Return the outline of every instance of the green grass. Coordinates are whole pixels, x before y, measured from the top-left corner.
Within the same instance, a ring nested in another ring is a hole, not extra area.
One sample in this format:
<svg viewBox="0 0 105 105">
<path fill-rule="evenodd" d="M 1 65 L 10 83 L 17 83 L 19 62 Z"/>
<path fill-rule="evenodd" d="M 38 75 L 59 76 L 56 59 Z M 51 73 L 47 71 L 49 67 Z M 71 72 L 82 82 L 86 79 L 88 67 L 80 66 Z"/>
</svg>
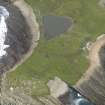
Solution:
<svg viewBox="0 0 105 105">
<path fill-rule="evenodd" d="M 105 32 L 105 10 L 98 6 L 98 0 L 47 0 L 26 0 L 33 8 L 37 16 L 38 22 L 42 23 L 40 19 L 44 15 L 52 14 L 55 15 L 65 16 L 72 17 L 74 22 L 73 28 L 72 31 L 68 30 L 69 31 L 64 34 L 63 34 L 59 37 L 57 37 L 51 40 L 45 40 L 43 37 L 43 33 L 41 33 L 41 38 L 38 46 L 35 50 L 30 58 L 13 72 L 8 74 L 8 79 L 10 83 L 10 85 L 16 86 L 20 84 L 22 85 L 21 82 L 23 80 L 32 80 L 33 77 L 36 80 L 40 81 L 40 83 L 36 81 L 36 85 L 35 83 L 36 88 L 32 89 L 32 94 L 33 96 L 38 95 L 43 95 L 48 93 L 47 88 L 45 83 L 50 79 L 54 77 L 54 76 L 58 76 L 68 83 L 70 85 L 74 85 L 86 70 L 88 66 L 88 62 L 85 57 L 85 53 L 80 49 L 89 41 L 94 40 L 97 36 Z"/>
</svg>

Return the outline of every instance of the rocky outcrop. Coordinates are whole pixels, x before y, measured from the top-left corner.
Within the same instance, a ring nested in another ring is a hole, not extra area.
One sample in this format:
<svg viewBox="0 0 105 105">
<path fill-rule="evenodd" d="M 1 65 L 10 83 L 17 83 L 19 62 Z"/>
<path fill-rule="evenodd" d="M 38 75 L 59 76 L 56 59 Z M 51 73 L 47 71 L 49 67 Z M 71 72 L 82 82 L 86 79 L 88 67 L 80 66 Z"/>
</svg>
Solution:
<svg viewBox="0 0 105 105">
<path fill-rule="evenodd" d="M 99 4 L 101 7 L 105 7 L 105 0 L 99 0 Z"/>
<path fill-rule="evenodd" d="M 50 80 L 47 84 L 47 85 L 49 88 L 51 96 L 52 96 L 56 98 L 57 98 L 69 91 L 69 88 L 67 84 L 59 78 L 57 77 L 55 77 L 54 80 Z"/>
<path fill-rule="evenodd" d="M 1 75 L 11 69 L 13 70 L 17 69 L 15 68 L 22 63 L 32 54 L 33 50 L 37 45 L 39 38 L 40 34 L 39 33 L 39 27 L 37 21 L 36 23 L 36 18 L 32 9 L 29 5 L 24 2 L 24 0 L 0 0 L 0 6 L 3 6 L 9 13 L 9 15 L 7 19 L 6 18 L 7 31 L 5 43 L 5 45 L 7 45 L 10 47 L 5 48 L 7 54 L 0 58 L 0 73 Z"/>
<path fill-rule="evenodd" d="M 58 77 L 53 78 L 55 79 L 49 81 L 47 84 L 48 87 L 50 92 L 50 95 L 56 99 L 58 99 L 62 104 L 63 105 L 72 105 L 73 104 L 72 100 L 73 102 L 72 97 L 72 91 L 67 84 L 67 83 L 62 80 Z"/>
<path fill-rule="evenodd" d="M 50 91 L 50 95 L 56 99 L 58 99 L 62 104 L 63 105 L 83 105 L 81 104 L 86 105 L 94 105 L 92 102 L 82 95 L 81 96 L 80 92 L 78 92 L 75 88 L 71 87 L 68 86 L 66 82 L 62 81 L 60 78 L 56 77 L 55 76 L 54 80 L 50 80 L 47 85 L 48 85 Z"/>
<path fill-rule="evenodd" d="M 6 95 L 5 93 L 0 96 L 0 105 L 62 105 L 59 100 L 54 98 L 55 97 L 50 96 L 38 97 L 34 98 L 34 99 L 26 94 L 25 94 L 21 91 L 17 90 L 19 91 L 14 91 L 8 92 L 10 91 L 6 92 Z"/>
<path fill-rule="evenodd" d="M 101 35 L 103 36 L 99 38 L 92 44 L 91 49 L 89 52 L 90 66 L 86 73 L 83 76 L 77 83 L 75 86 L 76 89 L 83 95 L 92 101 L 97 105 L 105 105 L 105 35 Z"/>
<path fill-rule="evenodd" d="M 10 48 L 6 49 L 8 54 L 5 58 L 5 60 L 2 60 L 1 62 L 6 65 L 4 66 L 0 66 L 1 67 L 3 68 L 3 71 L 0 67 L 1 72 L 2 70 L 1 74 L 3 73 L 7 73 L 9 69 L 9 71 L 15 70 L 17 66 L 24 62 L 32 53 L 33 49 L 36 47 L 40 36 L 39 31 L 39 27 L 37 21 L 36 23 L 36 18 L 33 11 L 31 7 L 24 2 L 24 0 L 0 0 L 1 5 L 3 5 L 6 7 L 10 14 L 10 19 L 9 17 L 7 21 L 8 27 L 8 31 L 6 43 L 7 43 L 7 40 L 10 45 L 11 44 Z M 10 90 L 6 88 L 5 75 L 2 75 L 5 77 L 0 79 L 3 81 L 1 81 L 2 85 L 1 83 L 0 101 L 0 105 L 61 105 L 61 104 L 58 99 L 55 99 L 55 98 L 51 96 L 35 97 L 34 99 L 30 96 L 25 93 L 19 89 L 17 90 L 13 90 L 15 89 L 11 87 Z M 2 58 L 4 59 L 4 57 Z"/>
</svg>

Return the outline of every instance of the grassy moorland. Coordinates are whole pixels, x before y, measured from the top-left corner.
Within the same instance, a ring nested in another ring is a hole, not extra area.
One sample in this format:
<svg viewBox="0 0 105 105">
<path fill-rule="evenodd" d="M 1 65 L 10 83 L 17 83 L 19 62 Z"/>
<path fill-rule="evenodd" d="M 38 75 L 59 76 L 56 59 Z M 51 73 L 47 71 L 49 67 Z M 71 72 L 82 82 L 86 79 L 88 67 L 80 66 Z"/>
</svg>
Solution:
<svg viewBox="0 0 105 105">
<path fill-rule="evenodd" d="M 25 63 L 20 66 L 14 71 L 10 73 L 9 73 L 7 77 L 9 81 L 9 85 L 14 87 L 19 86 L 23 86 L 24 88 L 24 82 L 27 81 L 31 81 L 33 82 L 31 87 L 32 91 L 32 95 L 43 95 L 47 93 L 47 88 L 45 83 L 50 79 L 54 77 L 54 76 L 58 76 L 64 80 L 70 85 L 74 85 L 76 82 L 82 75 L 86 70 L 88 66 L 88 62 L 85 56 L 85 52 L 82 49 L 86 44 L 88 41 L 92 41 L 93 40 L 99 35 L 103 33 L 105 33 L 105 10 L 101 8 L 98 4 L 98 0 L 47 0 L 26 0 L 33 8 L 36 14 L 38 20 L 40 24 L 42 23 L 41 19 L 43 15 L 53 14 L 54 15 L 65 16 L 72 17 L 74 22 L 72 30 L 65 33 L 58 37 L 56 37 L 50 40 L 46 40 L 43 36 L 43 33 L 41 33 L 41 38 L 38 46 L 35 50 L 32 55 Z"/>
</svg>

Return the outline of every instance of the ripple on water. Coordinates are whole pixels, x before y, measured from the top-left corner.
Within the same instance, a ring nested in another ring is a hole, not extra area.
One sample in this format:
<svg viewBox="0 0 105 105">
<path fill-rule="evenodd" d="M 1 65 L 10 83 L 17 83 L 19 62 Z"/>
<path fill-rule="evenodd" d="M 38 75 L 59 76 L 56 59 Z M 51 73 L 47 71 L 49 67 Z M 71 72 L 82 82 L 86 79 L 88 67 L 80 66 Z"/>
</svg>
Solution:
<svg viewBox="0 0 105 105">
<path fill-rule="evenodd" d="M 5 0 L 0 0 L 0 75 L 10 69 L 14 66 L 22 59 L 23 55 L 27 54 L 27 53 L 29 50 L 31 46 L 32 42 L 32 37 L 33 37 L 30 31 L 30 30 L 29 26 L 28 26 L 24 16 L 22 14 L 20 10 L 16 7 L 9 3 L 4 1 Z"/>
<path fill-rule="evenodd" d="M 10 46 L 8 45 L 6 45 L 5 42 L 8 29 L 7 27 L 6 20 L 9 16 L 9 12 L 7 10 L 4 6 L 0 6 L 0 59 L 5 55 L 6 57 L 7 53 L 7 52 L 4 50 Z"/>
</svg>

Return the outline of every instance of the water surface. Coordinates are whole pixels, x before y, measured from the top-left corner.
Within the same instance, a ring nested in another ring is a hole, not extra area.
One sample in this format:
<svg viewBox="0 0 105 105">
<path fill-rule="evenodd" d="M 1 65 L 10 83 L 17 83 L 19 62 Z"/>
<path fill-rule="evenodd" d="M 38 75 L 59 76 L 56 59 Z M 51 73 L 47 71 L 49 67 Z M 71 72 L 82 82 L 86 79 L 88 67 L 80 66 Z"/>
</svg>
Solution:
<svg viewBox="0 0 105 105">
<path fill-rule="evenodd" d="M 21 12 L 18 8 L 14 6 L 11 3 L 7 2 L 3 1 L 5 0 L 0 0 L 0 76 L 7 71 L 13 68 L 23 57 L 29 50 L 32 43 L 32 35 L 30 31 L 30 28 L 27 23 L 24 16 L 23 16 Z"/>
<path fill-rule="evenodd" d="M 7 52 L 4 50 L 10 46 L 5 44 L 8 28 L 7 27 L 6 20 L 9 16 L 9 12 L 7 10 L 4 6 L 0 6 L 0 58 L 1 58 L 5 55 L 7 55 Z"/>
<path fill-rule="evenodd" d="M 64 33 L 71 28 L 72 24 L 73 23 L 71 18 L 70 17 L 66 17 L 65 15 L 65 17 L 61 16 L 54 16 L 51 15 L 47 16 L 43 16 L 43 21 L 44 35 L 46 39 L 50 39 L 60 35 Z"/>
<path fill-rule="evenodd" d="M 63 96 L 59 97 L 60 101 L 65 105 L 96 105 L 94 104 L 87 99 L 85 99 L 87 98 L 83 96 L 77 91 L 73 88 L 71 87 L 68 93 L 67 93 Z"/>
</svg>

